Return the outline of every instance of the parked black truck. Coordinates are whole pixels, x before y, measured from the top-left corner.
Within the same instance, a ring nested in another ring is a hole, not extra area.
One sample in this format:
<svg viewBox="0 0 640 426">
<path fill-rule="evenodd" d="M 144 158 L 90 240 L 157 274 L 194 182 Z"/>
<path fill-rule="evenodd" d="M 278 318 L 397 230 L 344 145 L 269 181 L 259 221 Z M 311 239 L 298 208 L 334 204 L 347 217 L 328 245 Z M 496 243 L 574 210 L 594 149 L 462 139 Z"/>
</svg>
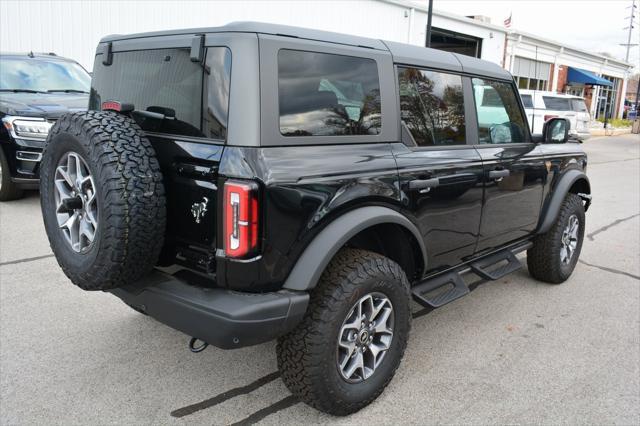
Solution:
<svg viewBox="0 0 640 426">
<path fill-rule="evenodd" d="M 23 190 L 39 188 L 39 167 L 43 146 L 49 130 L 53 123 L 64 113 L 87 110 L 90 84 L 90 76 L 84 68 L 74 61 L 52 54 L 19 54 L 1 53 L 0 58 L 0 119 L 2 123 L 0 127 L 0 201 L 7 201 L 22 197 Z"/>
<path fill-rule="evenodd" d="M 560 283 L 568 279 L 578 261 L 591 197 L 585 155 L 578 143 L 568 143 L 568 120 L 549 119 L 541 138 L 532 138 L 513 76 L 496 65 L 462 55 L 384 41 L 268 24 L 234 23 L 223 27 L 104 37 L 97 48 L 88 112 L 67 114 L 55 123 L 47 139 L 41 170 L 42 209 L 48 237 L 59 264 L 73 283 L 84 289 L 111 292 L 133 308 L 206 343 L 223 348 L 237 348 L 278 338 L 277 356 L 284 383 L 300 399 L 325 412 L 344 416 L 366 406 L 382 392 L 401 362 L 409 334 L 411 299 L 435 309 L 470 292 L 462 274 L 470 272 L 491 281 L 522 267 L 515 255 L 526 250 L 530 275 L 545 282 Z"/>
</svg>

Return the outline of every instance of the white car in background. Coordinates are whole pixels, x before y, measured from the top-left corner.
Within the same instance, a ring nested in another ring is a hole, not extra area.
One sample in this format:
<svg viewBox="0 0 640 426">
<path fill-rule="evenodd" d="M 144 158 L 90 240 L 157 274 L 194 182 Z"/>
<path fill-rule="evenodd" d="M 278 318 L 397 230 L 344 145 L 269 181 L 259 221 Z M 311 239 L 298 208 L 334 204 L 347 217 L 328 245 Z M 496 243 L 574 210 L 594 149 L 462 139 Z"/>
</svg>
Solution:
<svg viewBox="0 0 640 426">
<path fill-rule="evenodd" d="M 542 134 L 543 125 L 548 119 L 556 117 L 567 118 L 571 122 L 571 127 L 569 132 L 572 137 L 581 140 L 585 140 L 590 137 L 589 124 L 591 118 L 587 107 L 583 98 L 577 96 L 557 93 L 548 91 L 519 90 L 524 105 L 529 125 L 533 134 Z"/>
</svg>

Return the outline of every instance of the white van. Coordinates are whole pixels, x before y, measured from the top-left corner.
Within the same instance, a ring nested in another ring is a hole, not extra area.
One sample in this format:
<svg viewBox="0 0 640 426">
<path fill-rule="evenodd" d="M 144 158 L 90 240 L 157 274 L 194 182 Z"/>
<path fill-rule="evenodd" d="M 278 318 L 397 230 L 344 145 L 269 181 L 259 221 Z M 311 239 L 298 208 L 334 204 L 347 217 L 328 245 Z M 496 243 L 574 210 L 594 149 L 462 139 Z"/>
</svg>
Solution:
<svg viewBox="0 0 640 426">
<path fill-rule="evenodd" d="M 571 124 L 570 135 L 574 138 L 581 140 L 587 140 L 590 136 L 589 127 L 590 115 L 583 98 L 576 96 L 546 91 L 519 90 L 524 105 L 529 125 L 533 134 L 541 134 L 544 122 L 551 118 L 560 117 L 569 119 Z"/>
</svg>

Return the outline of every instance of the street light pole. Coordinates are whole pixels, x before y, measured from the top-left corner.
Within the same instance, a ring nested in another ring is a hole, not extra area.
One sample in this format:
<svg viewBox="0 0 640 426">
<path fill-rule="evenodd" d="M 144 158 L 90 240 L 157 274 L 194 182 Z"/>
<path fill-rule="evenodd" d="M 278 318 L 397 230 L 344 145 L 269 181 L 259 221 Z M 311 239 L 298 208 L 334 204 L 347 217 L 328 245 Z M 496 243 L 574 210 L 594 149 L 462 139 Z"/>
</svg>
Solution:
<svg viewBox="0 0 640 426">
<path fill-rule="evenodd" d="M 433 4 L 433 0 L 429 0 L 428 7 L 428 18 L 427 22 L 426 39 L 426 47 L 430 47 L 431 43 L 431 32 L 432 20 Z"/>
</svg>

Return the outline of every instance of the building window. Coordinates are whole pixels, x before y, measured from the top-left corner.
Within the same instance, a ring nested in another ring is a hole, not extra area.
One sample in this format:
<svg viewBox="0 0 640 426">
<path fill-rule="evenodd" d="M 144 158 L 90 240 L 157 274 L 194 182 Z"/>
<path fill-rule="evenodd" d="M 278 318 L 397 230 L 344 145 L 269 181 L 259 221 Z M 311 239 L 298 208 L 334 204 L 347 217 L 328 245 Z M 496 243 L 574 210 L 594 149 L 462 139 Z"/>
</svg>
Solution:
<svg viewBox="0 0 640 426">
<path fill-rule="evenodd" d="M 519 89 L 542 90 L 542 91 L 547 90 L 551 64 L 519 57 L 514 57 L 513 74 Z"/>
</svg>

